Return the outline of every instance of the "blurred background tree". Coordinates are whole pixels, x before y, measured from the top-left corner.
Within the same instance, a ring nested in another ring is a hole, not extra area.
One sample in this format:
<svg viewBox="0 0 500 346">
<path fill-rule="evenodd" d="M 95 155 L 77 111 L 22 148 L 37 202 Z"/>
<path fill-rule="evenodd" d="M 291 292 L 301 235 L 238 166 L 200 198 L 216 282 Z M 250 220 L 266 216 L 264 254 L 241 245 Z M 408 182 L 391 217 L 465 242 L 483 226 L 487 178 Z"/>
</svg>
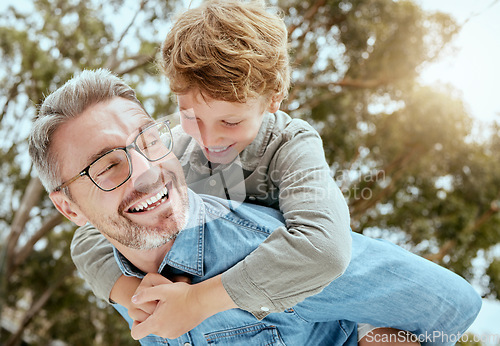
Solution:
<svg viewBox="0 0 500 346">
<path fill-rule="evenodd" d="M 282 109 L 313 124 L 321 134 L 332 172 L 350 205 L 353 231 L 385 237 L 480 284 L 484 296 L 498 298 L 500 291 L 500 261 L 491 250 L 500 240 L 500 195 L 500 146 L 499 127 L 480 131 L 481 137 L 474 136 L 475 125 L 457 91 L 445 86 L 425 87 L 418 82 L 420 71 L 449 47 L 460 26 L 446 14 L 423 12 L 413 1 L 371 0 L 273 0 L 272 4 L 282 9 L 289 30 L 293 65 L 293 87 Z M 69 246 L 75 226 L 65 220 L 56 212 L 32 169 L 27 153 L 27 136 L 38 105 L 44 96 L 63 84 L 73 74 L 85 68 L 106 67 L 120 75 L 137 90 L 147 109 L 155 116 L 171 114 L 176 109 L 165 81 L 159 74 L 154 62 L 158 48 L 170 25 L 173 13 L 187 7 L 187 1 L 127 1 L 37 0 L 21 10 L 12 7 L 0 14 L 0 81 L 0 171 L 0 230 L 0 343 L 7 345 L 31 344 L 48 345 L 58 340 L 71 345 L 115 345 L 136 344 L 129 336 L 128 327 L 106 303 L 97 300 L 78 276 L 69 256 Z M 486 260 L 486 269 L 478 271 L 473 264 L 478 257 Z"/>
</svg>

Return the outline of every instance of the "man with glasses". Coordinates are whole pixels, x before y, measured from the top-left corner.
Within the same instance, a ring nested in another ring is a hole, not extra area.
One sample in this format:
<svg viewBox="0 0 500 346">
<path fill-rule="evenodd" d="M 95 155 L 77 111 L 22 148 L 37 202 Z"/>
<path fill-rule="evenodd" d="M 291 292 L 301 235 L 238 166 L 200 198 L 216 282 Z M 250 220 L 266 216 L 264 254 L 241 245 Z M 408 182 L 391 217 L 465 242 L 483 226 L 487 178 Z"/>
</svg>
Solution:
<svg viewBox="0 0 500 346">
<path fill-rule="evenodd" d="M 220 274 L 249 254 L 275 229 L 283 224 L 282 217 L 277 210 L 244 203 L 233 209 L 230 201 L 204 195 L 200 196 L 187 189 L 182 168 L 172 152 L 173 140 L 167 123 L 154 121 L 136 98 L 133 90 L 118 78 L 103 70 L 84 72 L 47 97 L 41 107 L 30 136 L 30 154 L 41 180 L 57 210 L 79 226 L 91 222 L 114 246 L 116 259 L 124 275 L 143 278 L 146 273 L 158 273 L 164 276 L 191 275 L 193 285 L 179 284 L 181 288 L 204 287 L 220 279 Z M 434 337 L 424 340 L 426 344 L 444 345 L 453 344 L 453 335 L 436 340 L 436 335 L 427 335 L 435 322 L 431 316 L 422 321 L 411 320 L 400 310 L 413 308 L 390 302 L 389 297 L 410 295 L 425 302 L 419 305 L 432 311 L 434 304 L 452 304 L 454 295 L 467 294 L 470 299 L 461 299 L 461 303 L 468 302 L 469 306 L 450 306 L 447 322 L 459 328 L 473 320 L 477 312 L 478 297 L 465 281 L 452 273 L 386 242 L 374 240 L 353 233 L 352 261 L 345 274 L 318 294 L 282 313 L 272 313 L 260 322 L 253 315 L 240 309 L 230 300 L 201 301 L 202 304 L 213 304 L 213 311 L 223 311 L 206 319 L 191 331 L 173 340 L 167 340 L 152 335 L 140 340 L 144 344 L 169 343 L 182 345 L 215 343 L 221 345 L 285 344 L 290 345 L 357 345 L 357 321 L 412 331 L 419 335 Z M 449 282 L 451 287 L 441 287 L 442 297 L 429 296 L 424 285 L 441 285 Z M 116 308 L 132 326 L 132 321 L 124 307 L 115 303 Z M 429 278 L 440 278 L 429 284 Z M 426 315 L 420 310 L 415 316 Z"/>
</svg>

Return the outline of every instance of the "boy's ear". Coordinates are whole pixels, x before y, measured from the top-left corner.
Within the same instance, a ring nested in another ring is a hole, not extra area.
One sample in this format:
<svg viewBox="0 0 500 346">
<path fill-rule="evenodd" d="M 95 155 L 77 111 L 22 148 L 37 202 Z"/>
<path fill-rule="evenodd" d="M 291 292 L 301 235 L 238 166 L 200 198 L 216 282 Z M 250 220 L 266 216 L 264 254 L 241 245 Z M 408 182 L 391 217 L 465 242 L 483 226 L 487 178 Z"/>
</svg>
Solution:
<svg viewBox="0 0 500 346">
<path fill-rule="evenodd" d="M 78 206 L 72 201 L 63 193 L 59 191 L 55 192 L 50 192 L 49 197 L 58 211 L 71 221 L 78 225 L 78 226 L 82 226 L 86 224 L 88 220 Z"/>
<path fill-rule="evenodd" d="M 274 95 L 271 99 L 271 100 L 268 106 L 267 111 L 270 113 L 274 113 L 278 111 L 283 100 L 283 95 L 279 94 L 278 95 Z"/>
</svg>

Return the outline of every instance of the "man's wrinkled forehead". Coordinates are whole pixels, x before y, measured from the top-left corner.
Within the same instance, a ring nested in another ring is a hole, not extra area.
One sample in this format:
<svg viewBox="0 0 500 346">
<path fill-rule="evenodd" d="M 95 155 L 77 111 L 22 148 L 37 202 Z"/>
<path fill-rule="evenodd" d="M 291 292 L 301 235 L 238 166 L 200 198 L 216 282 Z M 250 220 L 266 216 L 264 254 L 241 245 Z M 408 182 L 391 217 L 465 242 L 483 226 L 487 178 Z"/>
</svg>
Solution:
<svg viewBox="0 0 500 346">
<path fill-rule="evenodd" d="M 124 132 L 128 134 L 131 137 L 136 135 L 154 122 L 154 120 L 144 110 L 140 105 L 126 99 L 117 97 L 111 100 L 107 106 L 105 104 L 101 112 L 104 113 L 97 116 L 104 118 L 103 120 L 112 120 L 104 124 L 114 129 L 115 124 L 116 125 L 122 128 Z"/>
</svg>

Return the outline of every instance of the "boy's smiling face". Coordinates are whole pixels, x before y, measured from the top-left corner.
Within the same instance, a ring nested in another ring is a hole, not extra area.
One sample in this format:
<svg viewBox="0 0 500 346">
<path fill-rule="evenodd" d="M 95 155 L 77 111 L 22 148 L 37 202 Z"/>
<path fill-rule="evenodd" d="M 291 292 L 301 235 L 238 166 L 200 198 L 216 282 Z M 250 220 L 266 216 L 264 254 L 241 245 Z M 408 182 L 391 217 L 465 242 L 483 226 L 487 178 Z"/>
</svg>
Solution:
<svg viewBox="0 0 500 346">
<path fill-rule="evenodd" d="M 252 99 L 244 103 L 217 100 L 201 95 L 196 89 L 187 93 L 177 95 L 178 102 L 181 115 L 181 123 L 183 130 L 197 141 L 207 159 L 213 163 L 226 164 L 232 162 L 237 156 L 242 151 L 255 139 L 262 123 L 263 115 L 266 110 L 272 113 L 277 111 L 280 102 L 272 102 L 268 105 L 265 98 Z"/>
</svg>

